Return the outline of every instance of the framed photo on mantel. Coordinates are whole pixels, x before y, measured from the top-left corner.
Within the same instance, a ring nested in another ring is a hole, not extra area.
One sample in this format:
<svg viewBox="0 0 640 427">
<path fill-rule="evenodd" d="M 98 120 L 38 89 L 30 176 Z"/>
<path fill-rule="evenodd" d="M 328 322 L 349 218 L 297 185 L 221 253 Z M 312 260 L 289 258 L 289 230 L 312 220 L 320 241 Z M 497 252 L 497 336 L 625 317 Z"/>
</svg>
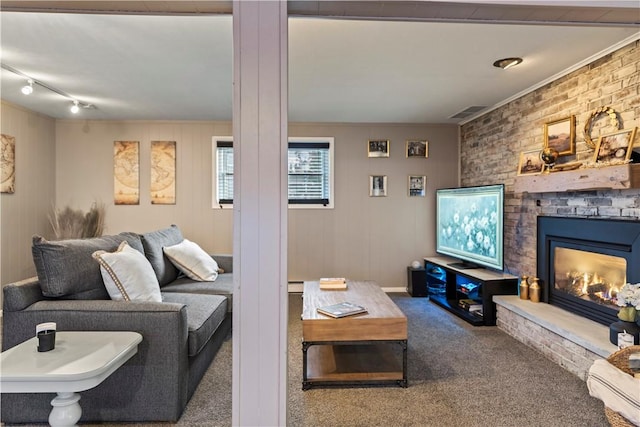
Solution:
<svg viewBox="0 0 640 427">
<path fill-rule="evenodd" d="M 518 167 L 517 174 L 518 176 L 525 175 L 533 175 L 541 173 L 544 169 L 544 164 L 540 157 L 541 150 L 530 150 L 521 152 Z"/>
<path fill-rule="evenodd" d="M 598 140 L 594 155 L 593 161 L 597 163 L 622 163 L 630 158 L 633 150 L 633 144 L 636 132 L 636 128 L 620 130 L 616 132 L 600 136 Z"/>
<path fill-rule="evenodd" d="M 575 154 L 575 116 L 572 116 L 551 122 L 545 124 L 544 131 L 544 148 L 550 147 L 557 150 L 559 156 L 571 155 Z"/>
</svg>

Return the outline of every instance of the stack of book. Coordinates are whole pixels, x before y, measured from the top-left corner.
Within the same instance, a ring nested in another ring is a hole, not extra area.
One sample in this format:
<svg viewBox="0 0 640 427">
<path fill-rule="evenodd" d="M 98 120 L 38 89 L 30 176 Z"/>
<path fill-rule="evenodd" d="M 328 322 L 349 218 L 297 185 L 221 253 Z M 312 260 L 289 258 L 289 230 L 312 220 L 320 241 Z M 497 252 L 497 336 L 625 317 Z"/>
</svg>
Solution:
<svg viewBox="0 0 640 427">
<path fill-rule="evenodd" d="M 347 284 L 345 278 L 321 278 L 319 282 L 319 286 L 321 290 L 342 290 L 347 289 Z"/>
<path fill-rule="evenodd" d="M 458 305 L 465 310 L 473 313 L 476 314 L 482 315 L 482 303 L 480 303 L 472 299 L 461 299 L 458 301 Z"/>
<path fill-rule="evenodd" d="M 340 318 L 344 317 L 363 313 L 367 313 L 367 309 L 362 306 L 348 302 L 344 302 L 336 304 L 317 308 L 318 312 L 327 316 L 335 318 Z"/>
</svg>

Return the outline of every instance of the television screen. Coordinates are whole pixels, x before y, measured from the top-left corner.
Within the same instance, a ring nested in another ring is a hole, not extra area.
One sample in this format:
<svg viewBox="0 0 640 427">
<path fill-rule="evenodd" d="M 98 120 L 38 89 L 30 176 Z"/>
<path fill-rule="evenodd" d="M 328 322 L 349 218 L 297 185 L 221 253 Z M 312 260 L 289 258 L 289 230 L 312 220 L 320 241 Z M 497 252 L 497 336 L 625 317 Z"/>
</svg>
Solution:
<svg viewBox="0 0 640 427">
<path fill-rule="evenodd" d="M 436 252 L 459 259 L 462 263 L 453 263 L 453 267 L 464 268 L 476 268 L 483 266 L 503 271 L 503 225 L 504 203 L 504 184 L 436 190 L 436 220 L 437 224 L 436 241 Z"/>
</svg>

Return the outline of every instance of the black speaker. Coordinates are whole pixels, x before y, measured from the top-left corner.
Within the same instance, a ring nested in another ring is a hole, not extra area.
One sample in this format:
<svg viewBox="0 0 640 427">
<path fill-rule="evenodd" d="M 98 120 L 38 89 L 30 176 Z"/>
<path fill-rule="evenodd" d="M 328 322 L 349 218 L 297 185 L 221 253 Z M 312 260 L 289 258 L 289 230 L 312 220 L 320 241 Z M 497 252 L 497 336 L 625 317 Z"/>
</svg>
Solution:
<svg viewBox="0 0 640 427">
<path fill-rule="evenodd" d="M 413 297 L 428 297 L 425 269 L 423 267 L 417 268 L 418 269 L 409 266 L 407 269 L 407 292 Z"/>
</svg>

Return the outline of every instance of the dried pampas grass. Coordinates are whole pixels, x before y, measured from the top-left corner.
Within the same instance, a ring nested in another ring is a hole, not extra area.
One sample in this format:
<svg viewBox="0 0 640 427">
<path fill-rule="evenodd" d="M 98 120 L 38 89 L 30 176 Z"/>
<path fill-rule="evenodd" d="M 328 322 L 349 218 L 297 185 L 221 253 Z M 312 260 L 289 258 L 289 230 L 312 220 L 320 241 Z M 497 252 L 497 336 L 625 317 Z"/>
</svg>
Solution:
<svg viewBox="0 0 640 427">
<path fill-rule="evenodd" d="M 86 214 L 81 210 L 74 210 L 67 206 L 63 210 L 54 209 L 49 218 L 54 234 L 58 240 L 84 238 L 98 237 L 102 235 L 104 231 L 105 204 L 95 202 Z"/>
</svg>

